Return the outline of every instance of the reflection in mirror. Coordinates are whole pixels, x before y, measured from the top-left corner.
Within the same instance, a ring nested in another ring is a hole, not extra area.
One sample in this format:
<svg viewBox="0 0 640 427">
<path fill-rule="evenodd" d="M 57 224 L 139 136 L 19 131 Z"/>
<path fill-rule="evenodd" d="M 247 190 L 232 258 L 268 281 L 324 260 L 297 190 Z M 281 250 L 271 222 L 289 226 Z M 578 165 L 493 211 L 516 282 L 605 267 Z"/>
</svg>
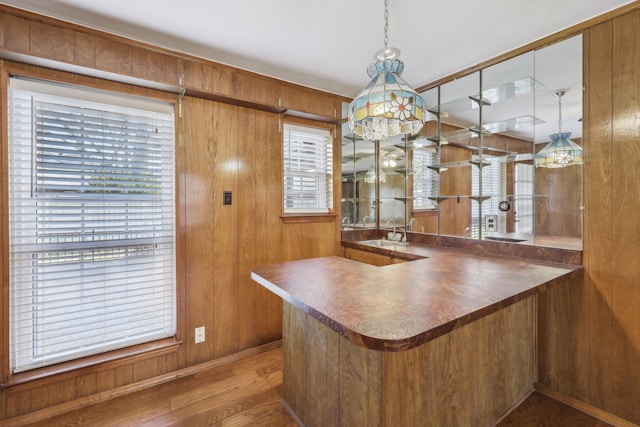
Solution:
<svg viewBox="0 0 640 427">
<path fill-rule="evenodd" d="M 397 137 L 378 142 L 366 141 L 348 133 L 348 129 L 343 126 L 342 165 L 342 207 L 343 229 L 399 227 L 414 232 L 580 249 L 582 232 L 582 166 L 578 164 L 564 168 L 548 169 L 534 167 L 534 155 L 550 141 L 549 135 L 559 132 L 558 98 L 553 94 L 561 89 L 567 91 L 562 98 L 562 132 L 571 132 L 572 141 L 582 146 L 582 37 L 578 36 L 526 53 L 422 92 L 428 112 L 424 126 L 418 135 Z"/>
<path fill-rule="evenodd" d="M 535 107 L 538 114 L 546 124 L 536 127 L 535 139 L 535 152 L 539 152 L 550 140 L 550 135 L 558 133 L 561 126 L 563 132 L 570 132 L 571 141 L 582 147 L 582 36 L 576 36 L 535 52 L 536 58 L 535 76 L 538 81 L 545 82 L 545 87 L 537 91 Z M 536 167 L 534 173 L 535 200 L 534 207 L 534 222 L 535 244 L 576 249 L 582 249 L 582 164 L 576 164 L 558 168 Z M 562 107 L 560 115 L 558 98 L 555 94 L 561 90 L 565 92 L 561 99 Z"/>
<path fill-rule="evenodd" d="M 429 211 L 416 204 L 416 177 L 412 185 L 414 199 L 413 210 L 408 217 L 418 219 L 420 227 L 413 231 L 513 242 L 580 249 L 582 222 L 582 169 L 580 165 L 558 169 L 534 168 L 533 156 L 549 141 L 549 135 L 558 133 L 558 104 L 554 93 L 561 89 L 567 90 L 562 103 L 562 132 L 572 132 L 572 140 L 581 146 L 582 126 L 582 39 L 578 36 L 533 52 L 529 52 L 432 89 L 422 94 L 431 111 L 437 113 L 438 120 L 426 123 L 421 135 L 439 143 L 430 169 L 436 172 L 432 182 L 438 181 L 429 198 L 435 205 L 433 222 L 425 221 Z"/>
<path fill-rule="evenodd" d="M 406 175 L 407 159 L 403 135 L 399 135 L 388 139 L 380 141 L 380 152 L 378 165 L 380 176 L 379 218 L 381 227 L 392 229 L 394 225 L 397 227 L 405 227 L 406 218 L 407 186 Z"/>
<path fill-rule="evenodd" d="M 439 162 L 437 170 L 440 182 L 439 193 L 439 233 L 453 236 L 472 237 L 474 224 L 472 214 L 476 203 L 472 189 L 472 177 L 476 166 L 472 163 L 477 160 L 478 149 L 480 145 L 480 73 L 477 72 L 445 84 L 440 87 L 440 137 L 442 141 L 439 151 Z"/>
<path fill-rule="evenodd" d="M 483 122 L 481 175 L 476 172 L 472 186 L 480 192 L 481 197 L 478 209 L 473 213 L 478 225 L 478 237 L 489 240 L 533 243 L 533 202 L 534 190 L 531 179 L 533 152 L 533 143 L 536 127 L 542 123 L 535 112 L 535 94 L 543 85 L 534 78 L 534 68 L 535 56 L 533 52 L 529 52 L 482 70 L 483 95 L 486 100 L 482 110 Z"/>
<path fill-rule="evenodd" d="M 366 228 L 376 228 L 375 203 L 375 148 L 373 143 L 352 133 L 348 133 L 348 128 L 343 126 L 342 150 L 341 205 L 342 230 L 349 230 L 357 227 Z"/>
</svg>

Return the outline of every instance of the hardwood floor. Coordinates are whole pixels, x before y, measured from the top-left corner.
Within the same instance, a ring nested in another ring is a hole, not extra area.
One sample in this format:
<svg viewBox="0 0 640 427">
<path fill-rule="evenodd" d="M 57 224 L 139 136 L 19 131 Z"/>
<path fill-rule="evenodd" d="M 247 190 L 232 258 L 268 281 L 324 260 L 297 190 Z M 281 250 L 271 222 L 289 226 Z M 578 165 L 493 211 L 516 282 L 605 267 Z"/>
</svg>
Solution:
<svg viewBox="0 0 640 427">
<path fill-rule="evenodd" d="M 610 425 L 562 403 L 536 392 L 534 392 L 520 405 L 505 418 L 502 422 L 498 424 L 498 427 L 600 427 L 610 427 Z"/>
<path fill-rule="evenodd" d="M 87 426 L 97 427 L 108 426 L 250 426 L 288 427 L 297 425 L 280 402 L 282 382 L 282 350 L 277 348 L 224 365 L 147 389 L 70 412 L 30 425 L 38 427 Z M 555 427 L 570 426 L 603 427 L 609 425 L 535 392 L 498 425 L 502 427 L 512 426 L 525 427 Z"/>
<path fill-rule="evenodd" d="M 190 426 L 298 426 L 280 402 L 282 379 L 282 352 L 278 348 L 167 383 L 48 419 L 31 425 L 44 427 L 83 426 L 99 427 L 114 426 Z"/>
</svg>

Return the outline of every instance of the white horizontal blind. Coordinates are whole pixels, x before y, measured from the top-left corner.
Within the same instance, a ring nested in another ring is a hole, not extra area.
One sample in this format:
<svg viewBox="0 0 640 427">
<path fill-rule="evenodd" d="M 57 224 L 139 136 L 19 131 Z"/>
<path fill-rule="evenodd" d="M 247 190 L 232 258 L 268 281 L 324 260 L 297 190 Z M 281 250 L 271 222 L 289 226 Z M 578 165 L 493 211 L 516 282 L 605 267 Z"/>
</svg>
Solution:
<svg viewBox="0 0 640 427">
<path fill-rule="evenodd" d="M 10 361 L 13 371 L 18 372 L 174 335 L 176 321 L 174 219 L 174 119 L 171 105 L 146 102 L 148 109 L 130 108 L 130 99 L 117 95 L 106 95 L 71 87 L 12 79 L 10 83 L 9 104 Z M 82 99 L 100 98 L 108 103 L 87 101 Z M 67 96 L 51 95 L 62 90 Z"/>
<path fill-rule="evenodd" d="M 515 202 L 514 211 L 516 215 L 515 231 L 518 233 L 533 234 L 534 230 L 533 218 L 534 218 L 534 166 L 530 164 L 525 164 L 517 163 L 515 167 Z"/>
<path fill-rule="evenodd" d="M 434 164 L 435 160 L 435 150 L 422 148 L 413 150 L 413 168 L 415 172 L 413 176 L 413 197 L 414 195 L 413 205 L 414 209 L 435 209 L 436 203 L 428 197 L 436 197 L 438 194 L 438 181 L 436 172 L 428 167 Z"/>
<path fill-rule="evenodd" d="M 284 213 L 328 213 L 333 205 L 333 167 L 331 134 L 328 130 L 285 124 L 283 132 L 284 156 Z"/>
</svg>

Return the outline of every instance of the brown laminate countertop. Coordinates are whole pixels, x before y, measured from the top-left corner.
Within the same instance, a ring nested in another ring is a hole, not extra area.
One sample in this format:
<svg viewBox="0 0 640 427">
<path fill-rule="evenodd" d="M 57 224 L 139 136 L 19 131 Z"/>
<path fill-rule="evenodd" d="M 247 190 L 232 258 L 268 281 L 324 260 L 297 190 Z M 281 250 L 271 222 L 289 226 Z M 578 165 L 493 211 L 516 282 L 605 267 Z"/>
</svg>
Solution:
<svg viewBox="0 0 640 427">
<path fill-rule="evenodd" d="M 412 348 L 532 295 L 539 290 L 565 278 L 581 273 L 582 267 L 479 254 L 463 250 L 419 244 L 375 248 L 355 242 L 342 242 L 346 246 L 414 260 L 410 262 L 378 267 L 339 257 L 315 258 L 257 267 L 252 270 L 251 277 L 260 284 L 315 318 L 349 340 L 370 349 L 385 351 L 402 351 Z"/>
</svg>

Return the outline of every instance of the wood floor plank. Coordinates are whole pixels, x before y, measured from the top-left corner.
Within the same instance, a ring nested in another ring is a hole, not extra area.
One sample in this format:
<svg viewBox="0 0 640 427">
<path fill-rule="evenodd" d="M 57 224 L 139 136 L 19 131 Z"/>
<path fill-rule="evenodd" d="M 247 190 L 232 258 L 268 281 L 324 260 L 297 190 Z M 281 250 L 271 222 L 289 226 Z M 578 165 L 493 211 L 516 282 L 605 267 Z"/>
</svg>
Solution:
<svg viewBox="0 0 640 427">
<path fill-rule="evenodd" d="M 239 360 L 147 389 L 61 415 L 30 425 L 37 427 L 87 426 L 96 427 L 110 426 L 131 427 L 222 426 L 227 427 L 247 426 L 292 427 L 298 425 L 280 402 L 282 391 L 282 349 L 278 348 Z M 534 393 L 500 423 L 500 427 L 514 426 L 525 427 L 555 427 L 570 426 L 603 427 L 607 424 L 538 393 Z M 236 380 L 236 387 L 229 386 Z"/>
<path fill-rule="evenodd" d="M 529 397 L 501 422 L 496 427 L 507 427 L 511 426 L 524 427 L 573 427 L 577 426 L 584 427 L 610 427 L 610 425 L 541 394 L 534 391 Z"/>
</svg>

